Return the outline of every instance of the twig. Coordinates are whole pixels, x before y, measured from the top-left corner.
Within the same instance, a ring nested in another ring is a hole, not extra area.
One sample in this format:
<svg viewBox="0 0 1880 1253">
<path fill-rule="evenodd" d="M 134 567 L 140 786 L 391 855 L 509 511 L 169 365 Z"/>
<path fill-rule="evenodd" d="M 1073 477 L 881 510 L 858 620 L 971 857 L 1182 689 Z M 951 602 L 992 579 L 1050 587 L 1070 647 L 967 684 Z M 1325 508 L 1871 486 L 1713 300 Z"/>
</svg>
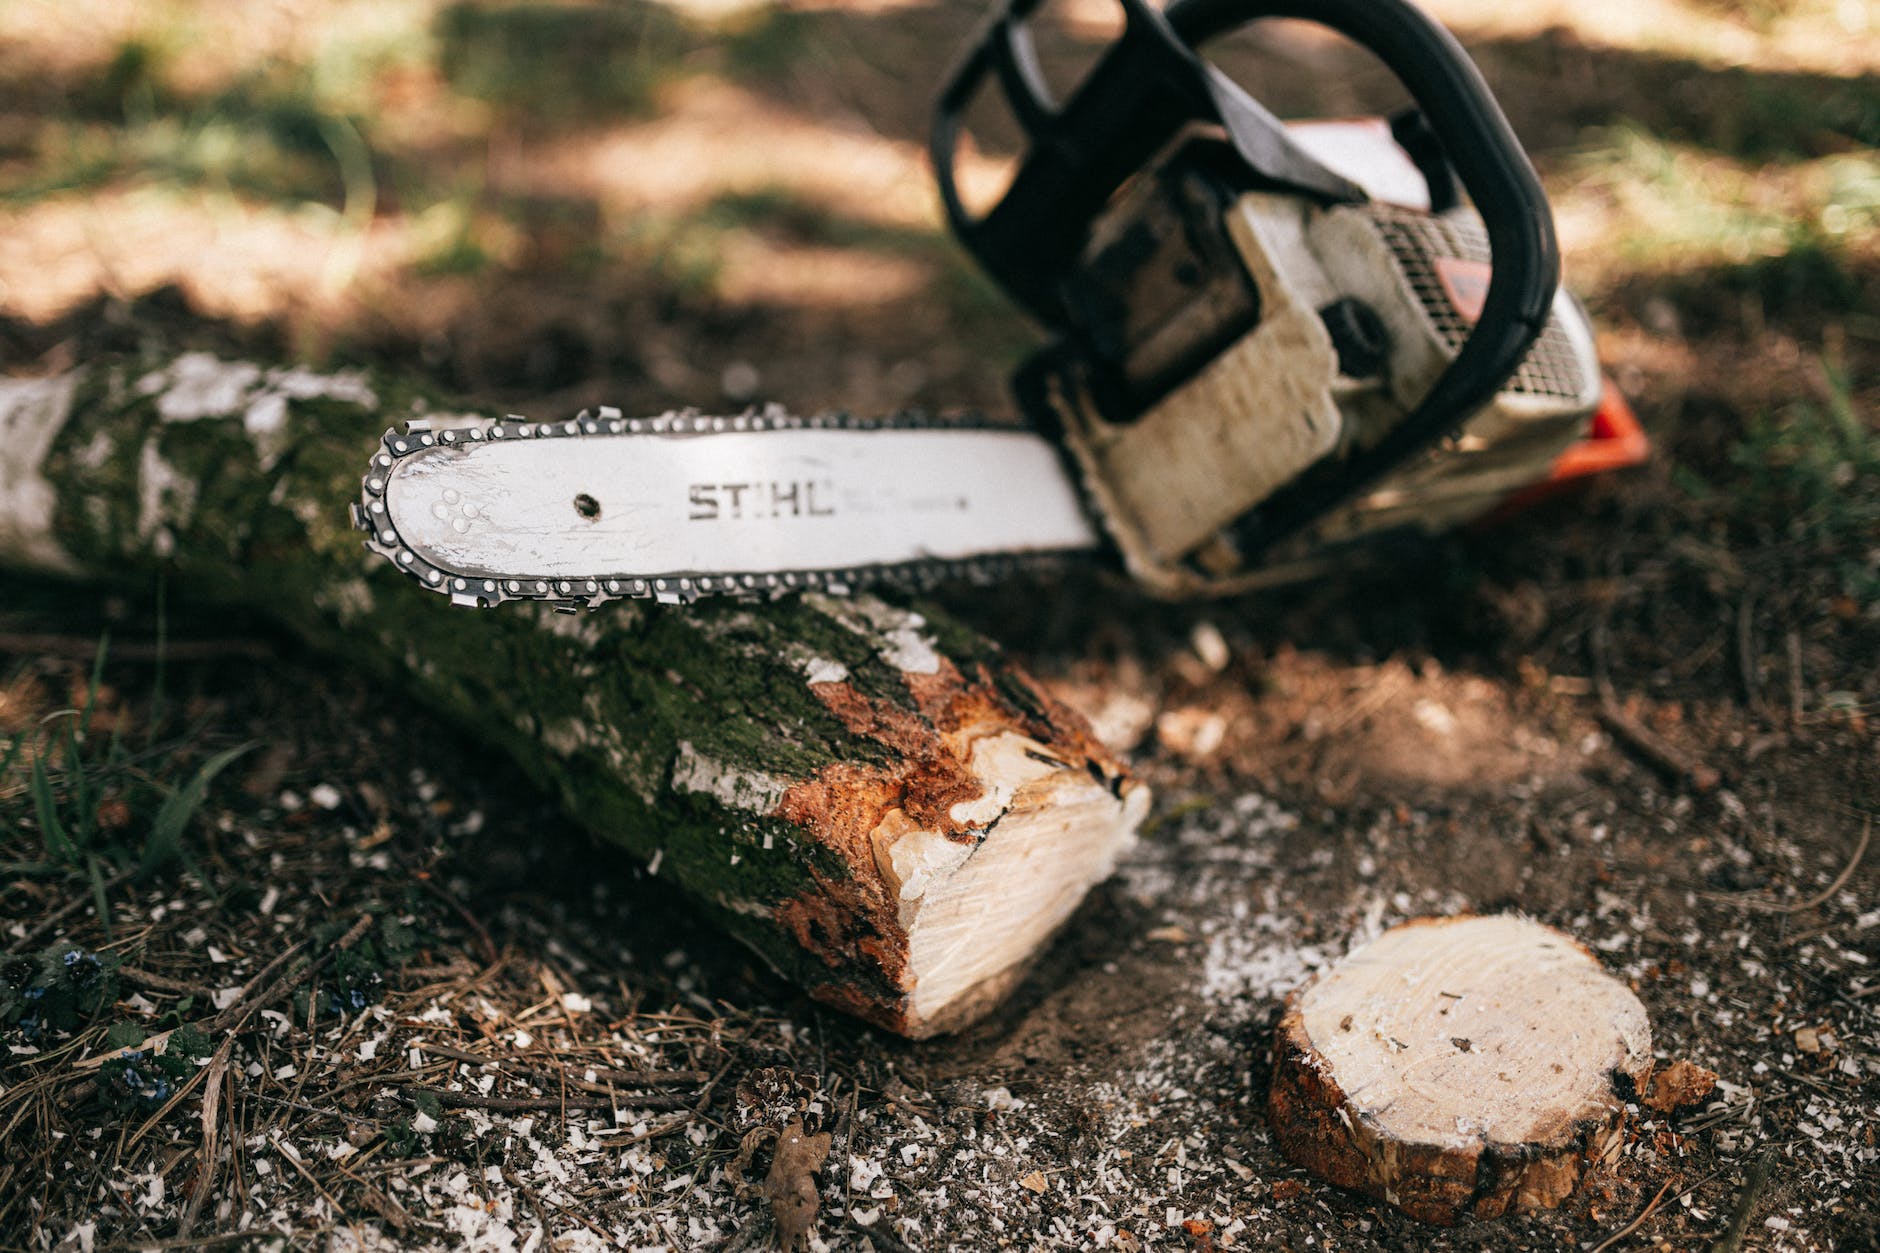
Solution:
<svg viewBox="0 0 1880 1253">
<path fill-rule="evenodd" d="M 1792 723 L 1798 726 L 1802 723 L 1804 708 L 1804 686 L 1802 668 L 1801 638 L 1799 632 L 1791 628 L 1786 637 L 1786 644 L 1788 657 L 1790 709 Z"/>
<path fill-rule="evenodd" d="M 278 1000 L 281 996 L 306 979 L 339 953 L 350 949 L 366 932 L 375 920 L 374 915 L 365 912 L 354 923 L 328 950 L 297 971 L 282 975 L 260 993 L 250 997 L 244 996 L 214 1018 L 206 1029 L 210 1032 L 238 1029 L 250 1016 L 261 1008 Z M 273 969 L 281 963 L 278 958 L 268 969 Z M 252 987 L 258 981 L 258 977 L 247 986 Z"/>
<path fill-rule="evenodd" d="M 622 1140 L 608 1140 L 609 1147 L 621 1148 L 663 1137 L 688 1125 L 695 1120 L 704 1117 L 717 1087 L 730 1069 L 730 1063 L 726 1063 L 705 1085 L 700 1091 L 697 1102 L 688 1112 L 676 1116 L 643 1132 Z"/>
<path fill-rule="evenodd" d="M 451 908 L 475 933 L 483 950 L 488 965 L 496 965 L 500 958 L 499 950 L 485 927 L 469 912 L 467 908 L 441 885 L 428 875 L 420 875 L 417 881 Z"/>
<path fill-rule="evenodd" d="M 868 1241 L 874 1249 L 888 1253 L 918 1253 L 914 1248 L 889 1232 L 865 1226 L 850 1215 L 844 1214 L 845 1225 Z"/>
<path fill-rule="evenodd" d="M 170 977 L 129 965 L 119 965 L 117 973 L 124 978 L 156 990 L 195 996 L 207 999 L 212 996 L 212 990 L 203 985 Z"/>
<path fill-rule="evenodd" d="M 331 1228 L 325 1227 L 295 1230 L 290 1232 L 257 1226 L 249 1229 L 221 1232 L 186 1238 L 181 1237 L 160 1241 L 143 1241 L 98 1246 L 95 1253 L 149 1253 L 153 1250 L 174 1250 L 200 1248 L 232 1243 L 257 1244 L 269 1239 L 317 1241 L 319 1236 Z"/>
<path fill-rule="evenodd" d="M 1718 786 L 1722 778 L 1716 770 L 1682 752 L 1647 729 L 1623 711 L 1611 682 L 1608 661 L 1609 629 L 1602 615 L 1595 623 L 1589 635 L 1596 689 L 1600 705 L 1597 716 L 1606 729 L 1655 769 L 1679 782 L 1687 781 L 1698 792 L 1708 792 Z"/>
<path fill-rule="evenodd" d="M 709 1078 L 708 1072 L 697 1070 L 656 1071 L 615 1069 L 598 1066 L 583 1066 L 554 1059 L 512 1055 L 504 1057 L 488 1056 L 430 1041 L 421 1041 L 416 1045 L 421 1051 L 445 1058 L 477 1065 L 511 1065 L 526 1069 L 534 1069 L 531 1063 L 538 1060 L 571 1073 L 593 1071 L 596 1079 L 631 1086 L 679 1086 L 702 1083 Z"/>
<path fill-rule="evenodd" d="M 96 893 L 89 893 L 75 898 L 46 916 L 14 943 L 9 951 L 18 952 L 25 951 L 37 940 L 75 910 L 92 903 L 97 899 Z M 104 881 L 100 891 L 106 894 L 132 877 L 134 870 L 125 870 Z"/>
<path fill-rule="evenodd" d="M 1872 833 L 1872 819 L 1869 815 L 1864 822 L 1862 835 L 1848 863 L 1830 884 L 1812 897 L 1798 903 L 1779 903 L 1752 897 L 1715 897 L 1745 908 L 1779 914 L 1790 914 L 1804 912 L 1824 904 L 1845 886 L 1861 863 L 1870 845 Z"/>
<path fill-rule="evenodd" d="M 1618 739 L 1655 769 L 1679 782 L 1687 781 L 1698 793 L 1712 791 L 1722 780 L 1716 770 L 1667 743 L 1624 712 L 1613 689 L 1608 661 L 1609 629 L 1603 613 L 1595 622 L 1589 634 L 1595 685 L 1600 705 L 1597 716 L 1602 725 Z"/>
<path fill-rule="evenodd" d="M 651 1127 L 646 1131 L 622 1138 L 608 1136 L 599 1140 L 602 1147 L 618 1149 L 655 1140 L 679 1130 L 693 1122 L 697 1116 L 694 1112 L 688 1111 Z"/>
<path fill-rule="evenodd" d="M 145 1135 L 166 1119 L 169 1115 L 194 1089 L 206 1077 L 206 1068 L 200 1068 L 193 1071 L 186 1080 L 177 1086 L 171 1096 L 122 1143 L 119 1153 L 126 1153 L 137 1145 Z"/>
<path fill-rule="evenodd" d="M 234 1022 L 238 1014 L 245 1014 L 245 1008 L 255 988 L 260 987 L 282 967 L 294 959 L 307 947 L 308 941 L 302 940 L 292 944 L 246 983 L 234 1002 L 211 1019 L 206 1030 L 213 1031 L 223 1029 Z"/>
<path fill-rule="evenodd" d="M 1736 625 L 1736 648 L 1738 665 L 1747 705 L 1752 714 L 1761 715 L 1764 707 L 1755 661 L 1753 643 L 1753 593 L 1746 591 L 1739 604 Z"/>
<path fill-rule="evenodd" d="M 344 1213 L 345 1209 L 340 1203 L 313 1175 L 302 1162 L 296 1152 L 283 1142 L 276 1141 L 273 1146 L 278 1150 L 276 1155 L 293 1167 L 332 1208 L 334 1213 Z"/>
<path fill-rule="evenodd" d="M 476 973 L 476 968 L 468 962 L 423 966 L 419 965 L 404 966 L 387 972 L 388 976 L 413 980 L 433 979 L 438 980 L 452 980 L 466 978 Z"/>
<path fill-rule="evenodd" d="M 1629 1236 L 1643 1225 L 1656 1211 L 1660 1203 L 1671 1187 L 1674 1180 L 1668 1180 L 1632 1222 L 1609 1237 L 1593 1248 L 1589 1253 L 1601 1253 Z"/>
<path fill-rule="evenodd" d="M 547 1210 L 551 1208 L 581 1224 L 600 1237 L 604 1243 L 611 1243 L 612 1237 L 581 1215 L 551 1202 L 546 1201 L 511 1171 L 506 1168 L 502 1170 L 502 1177 L 524 1195 L 536 1212 L 542 1224 L 544 1237 L 552 1235 L 552 1226 L 548 1220 Z"/>
<path fill-rule="evenodd" d="M 1772 1146 L 1763 1155 L 1751 1172 L 1731 1221 L 1724 1233 L 1711 1247 L 1710 1253 L 1735 1253 L 1740 1248 L 1755 1206 L 1772 1175 L 1776 1156 L 1776 1148 Z"/>
<path fill-rule="evenodd" d="M 575 1109 L 629 1108 L 656 1109 L 687 1109 L 691 1103 L 688 1098 L 670 1094 L 621 1095 L 618 1099 L 608 1097 L 554 1096 L 530 1097 L 502 1097 L 434 1088 L 405 1087 L 400 1090 L 403 1096 L 414 1103 L 419 1096 L 434 1098 L 441 1106 L 456 1108 L 473 1108 L 499 1112 L 528 1112 L 560 1109 L 564 1107 Z"/>
<path fill-rule="evenodd" d="M 224 1075 L 230 1059 L 234 1038 L 230 1035 L 225 1037 L 209 1063 L 202 1108 L 203 1139 L 198 1154 L 198 1167 L 192 1189 L 179 1221 L 178 1237 L 187 1237 L 196 1222 L 205 1199 L 212 1192 L 218 1170 L 219 1136 L 219 1114 Z"/>
<path fill-rule="evenodd" d="M 1721 775 L 1714 768 L 1676 748 L 1647 729 L 1622 711 L 1609 691 L 1601 693 L 1602 706 L 1597 717 L 1603 726 L 1659 772 L 1679 782 L 1688 782 L 1693 789 L 1701 793 L 1712 791 L 1721 783 Z"/>
<path fill-rule="evenodd" d="M 359 1186 L 363 1201 L 390 1224 L 398 1232 L 402 1233 L 415 1223 L 436 1230 L 442 1229 L 433 1224 L 422 1222 L 411 1214 L 387 1194 L 368 1182 L 358 1174 L 347 1168 L 343 1161 L 335 1161 L 332 1166 L 341 1175 Z"/>
<path fill-rule="evenodd" d="M 296 970 L 282 975 L 257 994 L 241 996 L 225 1010 L 191 1025 L 208 1035 L 239 1031 L 253 1013 L 276 1000 L 308 977 L 336 954 L 348 948 L 362 936 L 373 920 L 373 915 L 364 913 L 331 949 Z M 266 978 L 301 952 L 309 942 L 303 940 L 292 945 L 245 985 L 244 992 L 257 986 Z M 76 1073 L 97 1069 L 119 1055 L 120 1050 L 110 1050 L 74 1063 L 71 1070 Z M 173 1028 L 148 1037 L 143 1047 L 160 1052 L 177 1029 Z M 202 1074 L 199 1070 L 189 1083 Z"/>
<path fill-rule="evenodd" d="M 738 1230 L 724 1243 L 716 1248 L 713 1253 L 741 1253 L 755 1245 L 769 1234 L 771 1226 L 763 1222 L 761 1217 L 755 1217 L 742 1223 Z"/>
</svg>

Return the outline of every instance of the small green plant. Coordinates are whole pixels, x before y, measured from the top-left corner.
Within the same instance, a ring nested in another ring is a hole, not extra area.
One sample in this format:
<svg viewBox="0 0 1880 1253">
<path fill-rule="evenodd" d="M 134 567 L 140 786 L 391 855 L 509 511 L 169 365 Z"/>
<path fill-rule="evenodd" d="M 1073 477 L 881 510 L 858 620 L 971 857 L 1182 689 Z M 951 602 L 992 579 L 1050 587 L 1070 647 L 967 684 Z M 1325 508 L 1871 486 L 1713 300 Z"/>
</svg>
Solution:
<svg viewBox="0 0 1880 1253">
<path fill-rule="evenodd" d="M 410 928 L 389 915 L 380 918 L 370 931 L 351 947 L 334 954 L 329 972 L 321 978 L 316 995 L 305 987 L 295 994 L 296 1017 L 323 1016 L 343 1017 L 357 1013 L 378 1002 L 383 990 L 383 973 L 388 966 L 402 965 L 415 954 L 416 936 Z M 337 922 L 316 927 L 312 938 L 321 948 L 337 940 L 345 927 Z"/>
<path fill-rule="evenodd" d="M 1858 312 L 1873 301 L 1866 243 L 1880 224 L 1880 165 L 1869 152 L 1849 152 L 1821 159 L 1761 165 L 1721 157 L 1700 147 L 1671 140 L 1635 124 L 1618 124 L 1590 134 L 1586 146 L 1569 159 L 1573 195 L 1596 194 L 1615 214 L 1611 259 L 1627 277 L 1654 276 L 1654 287 L 1700 325 L 1751 297 L 1769 315 L 1846 315 Z"/>
<path fill-rule="evenodd" d="M 101 639 L 83 704 L 45 717 L 34 734 L 17 736 L 0 753 L 0 785 L 21 773 L 44 861 L 14 865 L 16 871 L 78 871 L 90 879 L 101 919 L 109 925 L 103 886 L 109 877 L 126 871 L 146 877 L 187 858 L 183 837 L 218 774 L 255 745 L 244 744 L 216 753 L 177 784 L 165 779 L 179 772 L 181 743 L 156 743 L 153 721 L 151 742 L 135 745 L 124 734 L 125 718 L 111 718 L 109 734 L 99 733 L 97 715 L 109 641 Z"/>
<path fill-rule="evenodd" d="M 34 955 L 13 956 L 0 962 L 0 1037 L 31 1045 L 84 1026 L 115 1002 L 119 986 L 116 972 L 120 961 L 114 955 L 92 952 L 71 944 L 57 944 Z"/>
<path fill-rule="evenodd" d="M 374 956 L 354 949 L 341 952 L 335 957 L 332 982 L 322 988 L 323 1002 L 320 1008 L 326 1014 L 342 1017 L 359 1012 L 376 1003 L 381 994 L 383 983 L 379 965 Z"/>
<path fill-rule="evenodd" d="M 1743 474 L 1737 498 L 1743 510 L 1784 540 L 1804 544 L 1831 557 L 1842 585 L 1840 590 L 1863 606 L 1880 603 L 1880 434 L 1859 417 L 1847 378 L 1830 374 L 1829 402 L 1794 404 L 1778 414 L 1755 419 L 1731 454 L 1732 465 Z"/>
<path fill-rule="evenodd" d="M 213 1051 L 207 1036 L 191 1025 L 172 1032 L 163 1051 L 143 1048 L 142 1032 L 132 1024 L 118 1024 L 107 1036 L 107 1044 L 120 1052 L 100 1067 L 97 1082 L 98 1097 L 109 1110 L 122 1115 L 146 1112 L 162 1106 Z"/>
</svg>

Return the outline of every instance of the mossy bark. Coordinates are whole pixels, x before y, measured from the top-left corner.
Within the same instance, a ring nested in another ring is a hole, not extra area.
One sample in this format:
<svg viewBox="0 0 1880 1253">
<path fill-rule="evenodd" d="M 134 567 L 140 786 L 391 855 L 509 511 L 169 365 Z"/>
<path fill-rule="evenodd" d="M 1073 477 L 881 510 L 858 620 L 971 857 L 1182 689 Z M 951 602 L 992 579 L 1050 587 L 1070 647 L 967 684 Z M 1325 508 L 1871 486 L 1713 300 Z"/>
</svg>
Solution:
<svg viewBox="0 0 1880 1253">
<path fill-rule="evenodd" d="M 165 362 L 101 364 L 61 379 L 0 382 L 0 564 L 116 579 L 134 568 L 164 567 L 175 595 L 253 606 L 344 661 L 393 681 L 517 762 L 592 832 L 630 848 L 811 993 L 894 1030 L 917 1035 L 962 1024 L 1012 982 L 1023 955 L 943 1005 L 915 1002 L 921 971 L 909 966 L 910 895 L 893 861 L 898 835 L 915 829 L 975 850 L 1014 802 L 970 804 L 1007 790 L 981 744 L 1014 735 L 1055 764 L 1048 779 L 1025 782 L 1033 808 L 1076 790 L 1090 837 L 1070 844 L 1075 895 L 1106 873 L 1142 811 L 1119 766 L 1080 722 L 974 632 L 869 598 L 794 597 L 758 605 L 721 601 L 680 609 L 628 602 L 576 617 L 524 603 L 471 612 L 422 589 L 366 551 L 346 512 L 382 428 L 438 409 L 422 387 L 394 379 L 266 367 L 194 354 Z M 1113 799 L 1113 812 L 1087 810 L 1093 784 Z"/>
</svg>

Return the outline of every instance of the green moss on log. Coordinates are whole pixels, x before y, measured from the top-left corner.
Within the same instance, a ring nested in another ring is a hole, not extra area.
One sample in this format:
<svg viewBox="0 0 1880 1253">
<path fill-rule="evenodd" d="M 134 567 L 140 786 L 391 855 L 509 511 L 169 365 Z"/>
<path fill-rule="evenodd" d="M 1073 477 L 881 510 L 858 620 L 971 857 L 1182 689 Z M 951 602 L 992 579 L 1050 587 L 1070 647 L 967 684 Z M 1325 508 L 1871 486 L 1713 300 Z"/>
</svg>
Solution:
<svg viewBox="0 0 1880 1253">
<path fill-rule="evenodd" d="M 346 510 L 383 427 L 440 407 L 435 399 L 402 379 L 271 370 L 195 356 L 164 363 L 123 362 L 86 371 L 42 471 L 57 493 L 53 536 L 81 568 L 122 581 L 162 568 L 175 595 L 259 608 L 311 643 L 409 692 L 514 760 L 586 827 L 655 865 L 779 968 L 812 986 L 836 981 L 844 1005 L 891 1004 L 897 994 L 891 960 L 835 961 L 830 943 L 810 947 L 782 921 L 783 906 L 821 893 L 880 933 L 854 951 L 873 954 L 893 943 L 892 902 L 883 900 L 866 843 L 839 848 L 778 813 L 779 789 L 837 771 L 888 773 L 903 750 L 887 736 L 853 728 L 810 677 L 831 675 L 884 721 L 927 717 L 868 616 L 894 613 L 874 602 L 791 598 L 758 606 L 714 601 L 679 611 L 636 602 L 573 618 L 525 603 L 473 614 L 421 589 L 364 549 Z M 1009 682 L 995 645 L 931 612 L 922 633 L 994 702 L 1011 706 L 1014 723 L 1050 722 L 1026 683 Z M 893 1012 L 863 1009 L 892 1026 Z"/>
</svg>

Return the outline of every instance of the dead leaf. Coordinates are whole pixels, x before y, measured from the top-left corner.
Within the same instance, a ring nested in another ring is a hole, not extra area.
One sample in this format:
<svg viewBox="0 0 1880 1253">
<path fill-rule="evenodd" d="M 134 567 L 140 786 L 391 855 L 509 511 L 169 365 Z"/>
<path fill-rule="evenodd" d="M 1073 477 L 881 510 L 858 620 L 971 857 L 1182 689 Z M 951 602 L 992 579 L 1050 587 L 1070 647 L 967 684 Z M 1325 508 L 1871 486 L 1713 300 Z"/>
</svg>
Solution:
<svg viewBox="0 0 1880 1253">
<path fill-rule="evenodd" d="M 782 1249 L 807 1248 L 808 1237 L 816 1223 L 820 1202 L 816 1176 L 828 1156 L 832 1142 L 830 1132 L 807 1135 L 799 1118 L 791 1121 L 779 1135 L 771 1168 L 764 1182 L 763 1191 L 771 1206 Z"/>
<path fill-rule="evenodd" d="M 1018 1181 L 1020 1186 L 1041 1195 L 1048 1190 L 1048 1182 L 1043 1172 L 1035 1170 Z"/>
<path fill-rule="evenodd" d="M 1293 1201 L 1304 1194 L 1307 1189 L 1303 1182 L 1295 1179 L 1281 1179 L 1273 1184 L 1271 1191 L 1272 1198 L 1275 1202 L 1283 1204 Z"/>
<path fill-rule="evenodd" d="M 1668 1113 L 1701 1103 L 1709 1096 L 1716 1084 L 1717 1077 L 1715 1073 L 1681 1059 L 1655 1073 L 1643 1103 L 1660 1113 Z"/>
</svg>

